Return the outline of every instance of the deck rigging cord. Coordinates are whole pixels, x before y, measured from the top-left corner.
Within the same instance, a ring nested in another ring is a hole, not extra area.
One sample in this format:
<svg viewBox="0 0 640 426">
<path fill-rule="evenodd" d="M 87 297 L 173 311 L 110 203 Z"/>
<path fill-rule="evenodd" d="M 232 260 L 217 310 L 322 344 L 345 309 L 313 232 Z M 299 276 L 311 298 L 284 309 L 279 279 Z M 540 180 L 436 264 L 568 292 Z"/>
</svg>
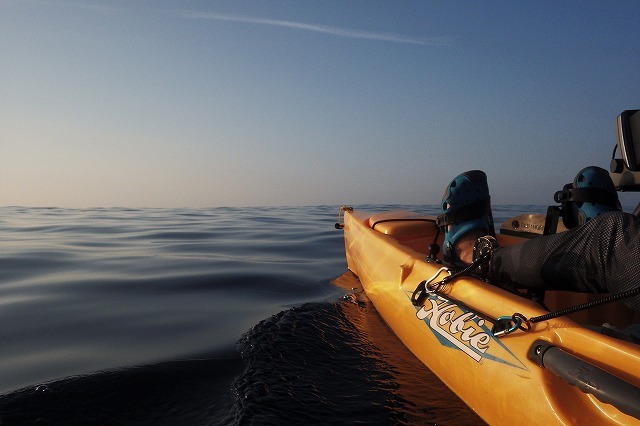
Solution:
<svg viewBox="0 0 640 426">
<path fill-rule="evenodd" d="M 521 314 L 517 313 L 513 313 L 513 318 L 520 318 L 524 323 L 528 325 L 528 328 L 520 327 L 524 331 L 529 331 L 531 324 L 555 318 L 588 309 L 597 306 L 610 303 L 640 294 L 640 287 L 636 288 L 619 293 L 611 295 L 599 300 L 588 302 L 575 306 L 528 319 Z"/>
<path fill-rule="evenodd" d="M 437 273 L 432 277 L 419 283 L 412 295 L 411 300 L 414 306 L 420 306 L 428 294 L 433 294 L 438 292 L 445 286 L 452 281 L 463 276 L 473 276 L 472 272 L 478 268 L 482 271 L 482 273 L 486 272 L 484 266 L 488 266 L 492 250 L 479 251 L 473 262 L 464 268 L 452 274 L 449 268 L 444 267 L 439 269 Z M 446 271 L 450 274 L 442 279 L 432 284 L 442 271 Z M 493 239 L 493 237 L 484 236 L 480 238 L 489 238 Z M 493 248 L 493 242 L 490 243 Z"/>
<path fill-rule="evenodd" d="M 442 267 L 430 279 L 421 281 L 413 292 L 411 299 L 414 306 L 421 306 L 428 295 L 442 292 L 443 288 L 454 280 L 463 276 L 478 277 L 475 271 L 480 271 L 480 278 L 485 279 L 489 269 L 492 255 L 498 244 L 493 237 L 486 236 L 480 238 L 474 249 L 474 260 L 471 264 L 453 274 L 448 267 Z M 563 316 L 613 302 L 640 294 L 640 287 L 611 295 L 595 301 L 588 302 L 538 316 L 529 318 L 518 312 L 495 319 L 492 332 L 496 338 L 519 330 L 527 332 L 531 330 L 533 324 Z M 443 270 L 450 274 L 439 281 L 434 282 Z"/>
</svg>

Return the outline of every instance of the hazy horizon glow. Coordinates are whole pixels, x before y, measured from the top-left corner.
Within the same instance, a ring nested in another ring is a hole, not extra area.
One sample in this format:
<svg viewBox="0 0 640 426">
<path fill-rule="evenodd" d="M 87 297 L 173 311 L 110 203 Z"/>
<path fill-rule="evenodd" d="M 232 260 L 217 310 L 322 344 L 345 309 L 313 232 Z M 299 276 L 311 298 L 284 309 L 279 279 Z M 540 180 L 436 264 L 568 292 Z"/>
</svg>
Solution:
<svg viewBox="0 0 640 426">
<path fill-rule="evenodd" d="M 161 1 L 157 2 L 0 0 L 0 205 L 79 207 L 189 207 L 354 204 L 437 204 L 448 181 L 462 170 L 481 169 L 487 171 L 494 204 L 553 204 L 553 193 L 571 180 L 580 168 L 592 164 L 607 168 L 615 142 L 614 119 L 624 109 L 640 108 L 640 82 L 636 77 L 640 64 L 640 2 L 620 2 L 617 6 L 571 2 L 558 4 L 431 2 L 369 3 L 329 1 L 318 3 Z M 629 205 L 637 203 L 634 193 L 626 196 Z"/>
</svg>

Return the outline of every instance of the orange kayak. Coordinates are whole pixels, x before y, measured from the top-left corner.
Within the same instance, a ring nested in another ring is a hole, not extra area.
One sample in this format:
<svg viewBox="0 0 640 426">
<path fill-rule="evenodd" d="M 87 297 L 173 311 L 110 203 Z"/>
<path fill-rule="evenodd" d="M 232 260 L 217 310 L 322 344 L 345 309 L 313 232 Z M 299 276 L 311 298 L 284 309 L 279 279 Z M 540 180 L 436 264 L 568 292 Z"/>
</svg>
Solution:
<svg viewBox="0 0 640 426">
<path fill-rule="evenodd" d="M 455 270 L 435 256 L 429 256 L 429 247 L 434 241 L 443 242 L 434 218 L 405 211 L 386 212 L 373 215 L 343 207 L 345 248 L 348 268 L 357 275 L 367 295 L 383 319 L 409 350 L 431 370 L 475 412 L 490 424 L 603 424 L 640 425 L 640 345 L 604 334 L 588 324 L 589 314 L 575 314 L 572 318 L 564 316 L 532 323 L 527 320 L 550 313 L 540 305 L 519 294 L 504 290 L 473 276 L 463 276 L 438 285 Z M 547 306 L 559 306 L 558 301 L 571 303 L 572 294 L 547 292 L 545 299 Z M 519 243 L 522 239 L 513 235 L 500 234 L 496 237 L 502 246 Z M 620 324 L 637 320 L 631 312 L 621 316 L 619 307 L 608 306 L 609 311 L 615 310 Z"/>
</svg>

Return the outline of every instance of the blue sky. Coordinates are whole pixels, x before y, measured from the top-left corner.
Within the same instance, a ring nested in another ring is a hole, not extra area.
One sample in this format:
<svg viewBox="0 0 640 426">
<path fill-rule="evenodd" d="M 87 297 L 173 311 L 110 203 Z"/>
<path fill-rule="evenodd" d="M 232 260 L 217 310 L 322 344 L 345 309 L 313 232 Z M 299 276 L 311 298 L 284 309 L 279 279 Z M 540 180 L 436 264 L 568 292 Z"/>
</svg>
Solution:
<svg viewBox="0 0 640 426">
<path fill-rule="evenodd" d="M 607 168 L 615 142 L 614 119 L 624 109 L 640 108 L 640 3 L 636 1 L 498 1 L 482 2 L 430 1 L 194 1 L 0 0 L 0 205 L 80 207 L 199 207 L 386 203 L 437 204 L 448 181 L 460 171 L 476 168 L 487 171 L 494 204 L 552 204 L 554 194 L 586 164 Z"/>
</svg>

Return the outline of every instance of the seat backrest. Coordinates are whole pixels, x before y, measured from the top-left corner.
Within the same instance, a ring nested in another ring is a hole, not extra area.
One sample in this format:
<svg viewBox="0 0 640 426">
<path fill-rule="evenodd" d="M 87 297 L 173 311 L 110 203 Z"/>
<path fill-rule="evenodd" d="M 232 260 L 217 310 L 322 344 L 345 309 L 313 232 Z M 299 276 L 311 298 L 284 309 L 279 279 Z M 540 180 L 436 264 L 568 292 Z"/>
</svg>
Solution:
<svg viewBox="0 0 640 426">
<path fill-rule="evenodd" d="M 622 159 L 615 159 L 616 150 L 614 149 L 610 165 L 610 175 L 616 188 L 621 191 L 640 191 L 640 110 L 625 110 L 616 119 L 616 129 L 617 143 L 616 147 L 620 153 Z"/>
</svg>

